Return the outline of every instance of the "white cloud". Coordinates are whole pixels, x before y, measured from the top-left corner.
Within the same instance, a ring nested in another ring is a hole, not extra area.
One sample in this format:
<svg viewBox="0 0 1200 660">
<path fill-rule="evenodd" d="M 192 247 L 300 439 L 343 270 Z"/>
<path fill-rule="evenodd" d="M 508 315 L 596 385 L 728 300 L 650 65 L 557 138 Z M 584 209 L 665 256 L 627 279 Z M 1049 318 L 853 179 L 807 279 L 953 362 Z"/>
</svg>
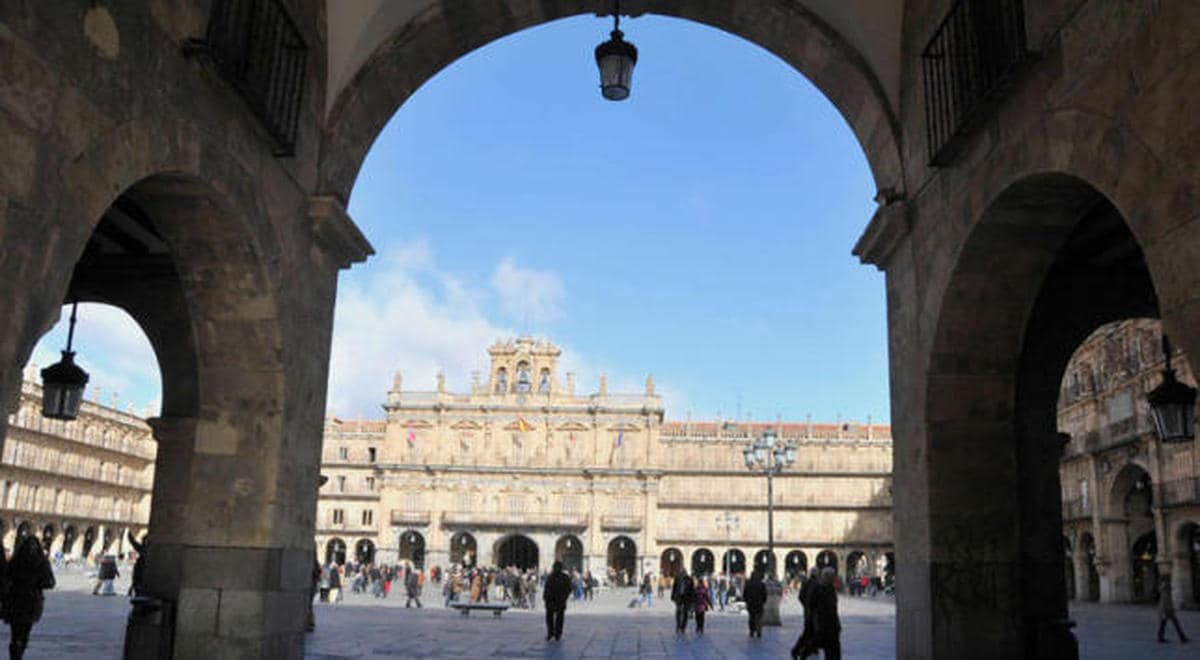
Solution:
<svg viewBox="0 0 1200 660">
<path fill-rule="evenodd" d="M 505 258 L 498 265 L 491 278 L 491 287 L 498 297 L 500 308 L 511 318 L 519 320 L 525 323 L 542 323 L 556 319 L 560 314 L 560 308 L 564 295 L 564 287 L 560 278 L 552 272 L 523 268 L 517 265 L 512 258 Z"/>
</svg>

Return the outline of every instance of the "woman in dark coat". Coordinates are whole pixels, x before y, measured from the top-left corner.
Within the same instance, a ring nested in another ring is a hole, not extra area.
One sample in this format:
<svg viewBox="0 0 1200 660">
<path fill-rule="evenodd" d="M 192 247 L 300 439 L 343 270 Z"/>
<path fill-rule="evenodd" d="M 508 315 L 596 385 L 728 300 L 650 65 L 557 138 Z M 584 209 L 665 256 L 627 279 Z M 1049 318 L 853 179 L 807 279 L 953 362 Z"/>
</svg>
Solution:
<svg viewBox="0 0 1200 660">
<path fill-rule="evenodd" d="M 4 617 L 11 626 L 10 660 L 20 660 L 27 646 L 32 626 L 42 617 L 44 602 L 43 590 L 55 588 L 55 581 L 50 564 L 39 541 L 31 535 L 26 535 L 19 541 L 8 566 L 6 587 L 4 595 Z"/>
<path fill-rule="evenodd" d="M 694 604 L 695 594 L 693 583 L 686 571 L 681 570 L 674 578 L 671 594 L 671 600 L 676 604 L 676 632 L 680 634 L 685 633 L 689 614 Z"/>
<path fill-rule="evenodd" d="M 762 637 L 761 620 L 767 596 L 766 589 L 761 571 L 755 570 L 743 589 L 743 597 L 748 614 L 749 632 L 751 637 Z"/>
</svg>

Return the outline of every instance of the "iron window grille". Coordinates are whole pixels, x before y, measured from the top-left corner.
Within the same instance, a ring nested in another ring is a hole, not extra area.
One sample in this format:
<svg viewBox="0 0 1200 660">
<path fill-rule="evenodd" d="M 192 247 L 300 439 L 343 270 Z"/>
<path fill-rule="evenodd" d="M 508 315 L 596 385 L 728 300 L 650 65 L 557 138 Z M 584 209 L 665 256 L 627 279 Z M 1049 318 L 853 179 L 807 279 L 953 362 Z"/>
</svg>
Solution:
<svg viewBox="0 0 1200 660">
<path fill-rule="evenodd" d="M 1027 48 L 1023 0 L 957 0 L 922 53 L 929 161 L 934 167 L 947 164 L 962 145 L 963 138 L 983 120 L 986 110 L 1031 55 Z"/>
<path fill-rule="evenodd" d="M 186 52 L 206 54 L 220 73 L 240 94 L 274 140 L 276 156 L 294 156 L 307 56 L 307 45 L 281 0 L 213 0 L 205 38 L 189 42 Z"/>
</svg>

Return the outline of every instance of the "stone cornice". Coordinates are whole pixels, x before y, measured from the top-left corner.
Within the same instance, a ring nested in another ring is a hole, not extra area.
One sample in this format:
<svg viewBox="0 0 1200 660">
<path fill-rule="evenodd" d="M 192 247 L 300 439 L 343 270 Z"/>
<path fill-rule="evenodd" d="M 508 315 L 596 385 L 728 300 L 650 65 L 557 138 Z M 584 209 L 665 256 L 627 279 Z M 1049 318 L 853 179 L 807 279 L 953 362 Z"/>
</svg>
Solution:
<svg viewBox="0 0 1200 660">
<path fill-rule="evenodd" d="M 902 198 L 885 198 L 880 200 L 880 204 L 864 231 L 852 250 L 852 254 L 858 257 L 862 263 L 875 265 L 879 270 L 884 270 L 891 255 L 899 243 L 911 230 L 911 223 L 908 205 Z"/>
<path fill-rule="evenodd" d="M 308 213 L 314 242 L 323 249 L 340 270 L 348 268 L 354 263 L 364 262 L 369 256 L 376 254 L 374 249 L 348 214 L 340 200 L 332 196 L 314 196 L 309 198 Z"/>
</svg>

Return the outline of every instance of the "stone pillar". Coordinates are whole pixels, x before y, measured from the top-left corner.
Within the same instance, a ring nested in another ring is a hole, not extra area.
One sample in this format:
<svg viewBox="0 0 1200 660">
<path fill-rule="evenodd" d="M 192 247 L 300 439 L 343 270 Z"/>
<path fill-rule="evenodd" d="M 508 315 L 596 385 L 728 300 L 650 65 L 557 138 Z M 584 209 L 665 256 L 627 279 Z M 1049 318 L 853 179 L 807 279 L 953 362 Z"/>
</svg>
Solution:
<svg viewBox="0 0 1200 660">
<path fill-rule="evenodd" d="M 1131 560 L 1126 531 L 1127 524 L 1123 522 L 1105 522 L 1096 536 L 1096 563 L 1100 578 L 1100 602 L 1109 603 L 1124 603 L 1132 600 Z"/>
</svg>

